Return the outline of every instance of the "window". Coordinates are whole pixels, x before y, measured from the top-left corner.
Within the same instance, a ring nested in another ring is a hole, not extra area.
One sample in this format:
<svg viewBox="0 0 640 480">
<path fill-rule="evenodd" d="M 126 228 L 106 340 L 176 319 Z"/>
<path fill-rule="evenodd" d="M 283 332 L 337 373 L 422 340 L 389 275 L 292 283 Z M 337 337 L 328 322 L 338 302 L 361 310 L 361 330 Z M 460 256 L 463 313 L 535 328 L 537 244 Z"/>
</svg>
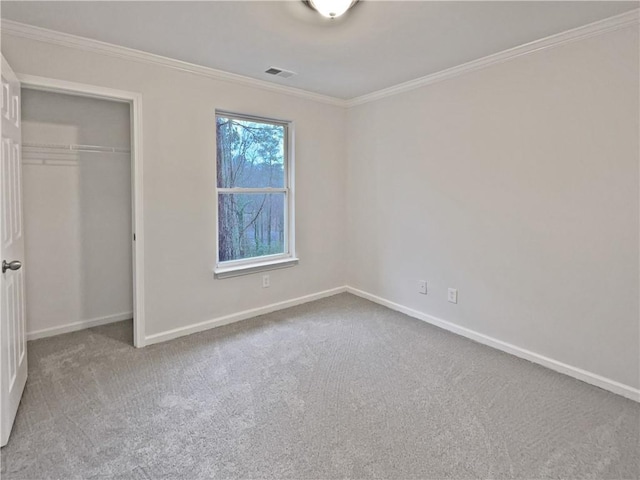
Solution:
<svg viewBox="0 0 640 480">
<path fill-rule="evenodd" d="M 215 272 L 217 278 L 294 265 L 297 261 L 293 254 L 293 202 L 291 184 L 292 163 L 291 158 L 291 126 L 289 122 L 273 120 L 218 111 L 216 117 L 217 159 L 216 163 L 218 224 L 217 229 L 218 260 Z"/>
</svg>

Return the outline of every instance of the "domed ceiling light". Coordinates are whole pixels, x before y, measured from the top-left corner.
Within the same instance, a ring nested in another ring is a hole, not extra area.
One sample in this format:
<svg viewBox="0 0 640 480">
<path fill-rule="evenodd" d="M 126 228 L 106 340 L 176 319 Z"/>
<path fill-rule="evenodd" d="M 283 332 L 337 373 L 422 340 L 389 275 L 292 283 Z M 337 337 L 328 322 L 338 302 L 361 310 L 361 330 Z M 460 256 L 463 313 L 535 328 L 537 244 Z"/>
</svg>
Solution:
<svg viewBox="0 0 640 480">
<path fill-rule="evenodd" d="M 306 5 L 312 8 L 322 15 L 328 18 L 333 19 L 342 15 L 355 5 L 360 0 L 302 0 Z"/>
</svg>

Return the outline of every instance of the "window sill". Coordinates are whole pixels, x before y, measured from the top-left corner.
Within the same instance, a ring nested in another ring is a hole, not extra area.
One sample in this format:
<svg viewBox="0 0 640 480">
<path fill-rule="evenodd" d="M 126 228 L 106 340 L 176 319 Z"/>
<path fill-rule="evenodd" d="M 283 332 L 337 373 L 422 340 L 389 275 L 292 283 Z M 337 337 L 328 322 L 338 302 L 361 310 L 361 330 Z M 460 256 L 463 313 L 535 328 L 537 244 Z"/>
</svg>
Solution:
<svg viewBox="0 0 640 480">
<path fill-rule="evenodd" d="M 214 279 L 222 279 L 251 274 L 266 271 L 291 267 L 297 265 L 300 260 L 297 258 L 286 258 L 277 260 L 269 261 L 261 263 L 257 263 L 227 267 L 217 268 L 214 269 Z"/>
</svg>

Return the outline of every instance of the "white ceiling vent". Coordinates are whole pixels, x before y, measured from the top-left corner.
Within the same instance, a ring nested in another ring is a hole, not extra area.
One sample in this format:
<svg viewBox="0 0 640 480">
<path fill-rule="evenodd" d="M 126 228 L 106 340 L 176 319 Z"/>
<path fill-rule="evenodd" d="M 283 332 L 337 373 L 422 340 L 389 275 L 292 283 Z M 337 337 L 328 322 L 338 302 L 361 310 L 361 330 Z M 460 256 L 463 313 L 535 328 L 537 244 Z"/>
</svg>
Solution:
<svg viewBox="0 0 640 480">
<path fill-rule="evenodd" d="M 285 70 L 280 68 L 274 67 L 270 67 L 264 72 L 271 75 L 280 77 L 285 78 L 289 78 L 298 74 L 294 73 L 296 72 Z"/>
</svg>

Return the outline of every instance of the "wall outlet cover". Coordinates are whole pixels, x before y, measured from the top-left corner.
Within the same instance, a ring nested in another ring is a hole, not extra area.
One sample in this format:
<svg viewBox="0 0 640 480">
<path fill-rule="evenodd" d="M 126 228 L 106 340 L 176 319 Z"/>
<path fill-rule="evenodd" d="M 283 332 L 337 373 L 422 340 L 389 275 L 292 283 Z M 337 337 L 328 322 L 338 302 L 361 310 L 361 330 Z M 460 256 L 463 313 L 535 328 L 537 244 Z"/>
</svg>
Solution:
<svg viewBox="0 0 640 480">
<path fill-rule="evenodd" d="M 448 302 L 452 303 L 457 304 L 458 296 L 458 290 L 453 288 L 449 288 L 448 291 Z"/>
</svg>

